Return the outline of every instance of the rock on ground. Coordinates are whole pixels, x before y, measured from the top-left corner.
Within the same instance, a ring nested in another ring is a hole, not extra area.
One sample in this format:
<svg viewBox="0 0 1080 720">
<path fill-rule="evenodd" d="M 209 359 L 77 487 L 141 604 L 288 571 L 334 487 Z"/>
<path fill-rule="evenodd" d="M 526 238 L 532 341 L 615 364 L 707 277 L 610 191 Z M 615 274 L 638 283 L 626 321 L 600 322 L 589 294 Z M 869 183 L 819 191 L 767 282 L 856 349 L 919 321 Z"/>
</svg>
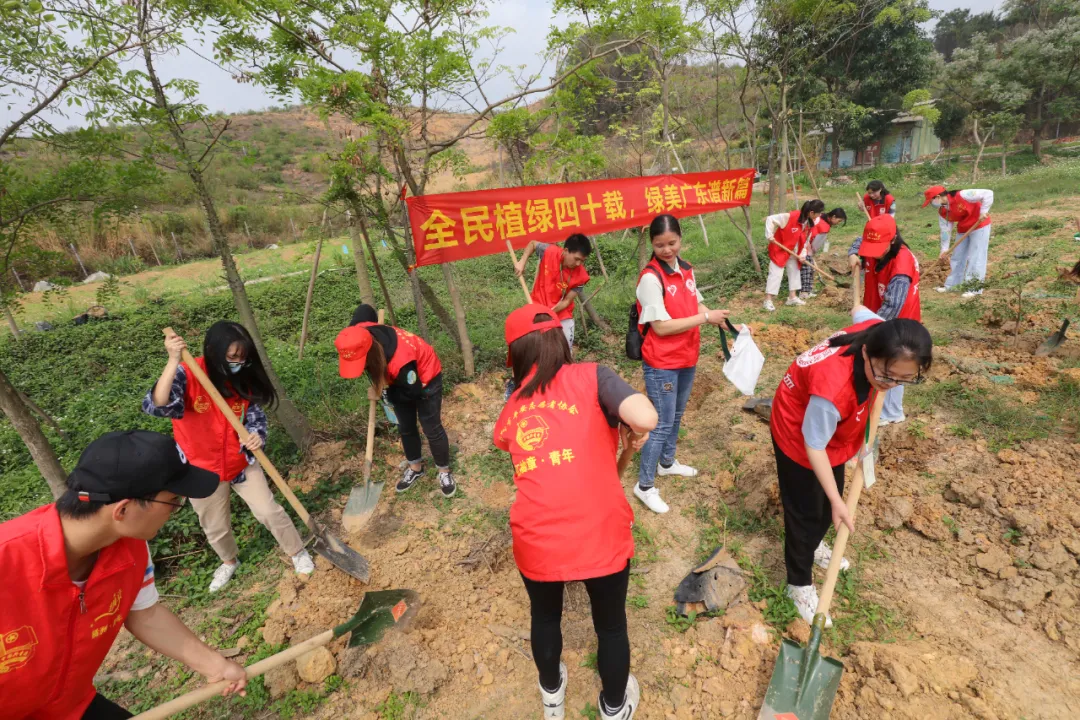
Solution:
<svg viewBox="0 0 1080 720">
<path fill-rule="evenodd" d="M 315 649 L 303 655 L 296 660 L 297 672 L 302 680 L 312 683 L 320 683 L 335 672 L 337 666 L 333 656 L 324 645 Z"/>
</svg>

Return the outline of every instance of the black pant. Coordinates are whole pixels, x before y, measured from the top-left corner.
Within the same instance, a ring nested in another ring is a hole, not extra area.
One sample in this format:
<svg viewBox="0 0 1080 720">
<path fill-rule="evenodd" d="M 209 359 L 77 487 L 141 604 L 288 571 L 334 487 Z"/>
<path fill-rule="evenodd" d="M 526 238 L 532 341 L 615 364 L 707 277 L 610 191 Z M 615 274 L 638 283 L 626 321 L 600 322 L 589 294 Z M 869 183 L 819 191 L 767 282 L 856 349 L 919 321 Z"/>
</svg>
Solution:
<svg viewBox="0 0 1080 720">
<path fill-rule="evenodd" d="M 813 470 L 802 466 L 784 454 L 773 439 L 773 443 L 777 466 L 780 495 L 784 510 L 785 542 L 785 556 L 788 585 L 803 586 L 812 584 L 812 574 L 815 550 L 826 534 L 831 523 L 831 505 Z M 832 468 L 838 490 L 842 496 L 844 488 L 844 464 Z"/>
<path fill-rule="evenodd" d="M 429 444 L 436 466 L 448 469 L 450 462 L 449 441 L 441 420 L 442 377 L 440 372 L 424 389 L 422 398 L 414 401 L 398 396 L 392 397 L 392 402 L 398 421 L 399 430 L 406 459 L 411 462 L 419 462 L 422 456 L 422 447 L 417 423 L 418 419 Z"/>
<path fill-rule="evenodd" d="M 623 570 L 613 574 L 583 581 L 590 600 L 594 629 L 598 638 L 597 667 L 601 679 L 604 702 L 610 707 L 620 707 L 623 702 L 630 669 L 630 651 L 625 608 L 630 566 L 629 561 Z M 522 575 L 531 603 L 531 646 L 541 683 L 548 691 L 557 688 L 560 682 L 559 666 L 562 649 L 561 620 L 565 582 L 544 582 L 534 581 Z"/>
<path fill-rule="evenodd" d="M 98 692 L 84 712 L 81 720 L 122 720 L 134 717 L 130 712 L 112 702 Z"/>
</svg>

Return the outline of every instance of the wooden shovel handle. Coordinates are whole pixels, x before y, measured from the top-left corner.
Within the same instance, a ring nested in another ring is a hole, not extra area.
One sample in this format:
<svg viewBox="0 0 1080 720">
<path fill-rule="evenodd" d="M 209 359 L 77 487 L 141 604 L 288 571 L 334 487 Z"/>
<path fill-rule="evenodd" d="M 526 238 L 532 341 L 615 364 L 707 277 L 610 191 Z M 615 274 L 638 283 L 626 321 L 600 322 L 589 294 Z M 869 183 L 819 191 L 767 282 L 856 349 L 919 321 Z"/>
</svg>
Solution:
<svg viewBox="0 0 1080 720">
<path fill-rule="evenodd" d="M 830 280 L 835 283 L 836 281 L 835 277 L 828 272 L 824 270 L 813 262 L 805 258 L 800 258 L 797 253 L 778 242 L 775 239 L 769 238 L 769 242 L 781 248 L 786 252 L 794 257 L 801 262 L 806 264 Z"/>
<path fill-rule="evenodd" d="M 527 304 L 532 303 L 533 301 L 526 282 L 523 276 L 519 275 L 517 276 L 526 299 Z M 517 259 L 516 254 L 510 240 L 506 240 L 506 243 L 508 251 L 516 269 Z"/>
<path fill-rule="evenodd" d="M 837 532 L 832 550 L 832 554 L 821 595 L 818 603 L 817 614 L 827 615 L 834 595 L 834 591 L 850 532 L 847 526 L 842 524 Z M 846 502 L 849 513 L 854 521 L 856 508 L 864 485 L 862 462 L 858 461 L 856 466 Z M 868 420 L 870 429 L 867 447 L 872 448 L 876 439 L 880 413 L 886 396 L 884 392 L 877 392 Z"/>
<path fill-rule="evenodd" d="M 248 439 L 249 434 L 243 424 L 186 348 L 182 352 L 182 359 L 189 370 L 232 426 L 237 433 L 242 443 Z M 254 456 L 306 526 L 310 526 L 310 516 L 262 450 L 253 451 Z M 162 333 L 167 337 L 178 335 L 171 327 L 165 327 Z"/>
<path fill-rule="evenodd" d="M 147 711 L 134 716 L 135 720 L 162 720 L 219 695 L 231 683 L 228 681 L 219 681 L 190 692 Z M 246 675 L 249 680 L 276 668 L 334 640 L 334 630 L 328 630 L 323 633 L 285 650 L 246 667 Z"/>
<path fill-rule="evenodd" d="M 947 259 L 951 257 L 951 255 L 955 250 L 970 234 L 975 228 L 973 228 L 966 232 L 943 254 L 939 257 L 935 264 L 941 264 Z"/>
<path fill-rule="evenodd" d="M 853 299 L 853 308 L 862 303 L 862 264 L 860 261 L 859 265 L 854 268 L 852 272 L 853 283 L 852 287 Z"/>
<path fill-rule="evenodd" d="M 869 211 L 866 207 L 863 197 L 856 193 L 858 207 L 859 206 L 863 211 L 869 221 L 871 219 Z"/>
</svg>

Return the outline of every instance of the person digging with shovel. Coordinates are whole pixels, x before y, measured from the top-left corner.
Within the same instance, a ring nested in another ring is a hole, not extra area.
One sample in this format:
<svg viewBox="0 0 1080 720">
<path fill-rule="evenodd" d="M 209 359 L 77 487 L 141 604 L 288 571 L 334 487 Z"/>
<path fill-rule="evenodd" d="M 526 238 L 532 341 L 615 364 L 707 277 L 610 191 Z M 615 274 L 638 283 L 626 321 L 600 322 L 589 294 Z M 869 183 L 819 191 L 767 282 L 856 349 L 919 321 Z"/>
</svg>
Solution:
<svg viewBox="0 0 1080 720">
<path fill-rule="evenodd" d="M 842 524 L 853 530 L 853 520 L 843 499 L 844 464 L 857 454 L 863 441 L 874 393 L 886 392 L 897 386 L 920 383 L 932 360 L 932 340 L 927 330 L 916 320 L 901 318 L 884 321 L 861 304 L 853 310 L 854 324 L 800 355 L 785 373 L 773 399 L 770 423 L 784 515 L 787 591 L 802 618 L 811 625 L 818 607 L 818 596 L 812 575 L 813 564 L 827 569 L 832 551 L 823 541 L 830 522 L 838 529 Z M 847 559 L 842 559 L 841 570 L 848 567 Z"/>
<path fill-rule="evenodd" d="M 366 372 L 378 394 L 384 386 L 396 415 L 407 465 L 395 488 L 398 493 L 408 491 L 424 474 L 420 433 L 417 423 L 422 427 L 435 461 L 441 494 L 448 499 L 456 494 L 456 483 L 450 468 L 449 440 L 441 418 L 442 390 L 441 362 L 433 348 L 421 338 L 405 330 L 387 325 L 371 324 L 374 308 L 362 303 L 355 311 L 349 326 L 338 334 L 335 343 L 339 358 L 339 374 L 344 378 L 357 378 Z"/>
<path fill-rule="evenodd" d="M 204 339 L 202 356 L 194 360 L 226 400 L 249 434 L 247 442 L 242 445 L 237 433 L 180 358 L 187 345 L 179 335 L 171 335 L 164 340 L 168 360 L 159 379 L 143 399 L 142 410 L 152 416 L 171 419 L 177 445 L 192 463 L 217 474 L 221 482 L 210 497 L 192 500 L 192 505 L 210 544 L 222 562 L 213 575 L 208 591 L 217 592 L 229 582 L 239 567 L 239 550 L 231 528 L 230 495 L 234 492 L 244 500 L 257 520 L 271 532 L 284 552 L 288 555 L 297 574 L 310 575 L 316 570 L 314 563 L 291 519 L 274 497 L 262 468 L 251 453 L 264 447 L 268 430 L 267 418 L 263 408 L 276 405 L 276 395 L 247 330 L 239 323 L 222 320 L 211 326 Z"/>
<path fill-rule="evenodd" d="M 815 270 L 813 264 L 815 256 L 828 250 L 830 232 L 833 227 L 846 224 L 847 218 L 845 210 L 841 208 L 835 208 L 820 216 L 811 229 L 805 244 L 807 262 L 801 266 L 801 289 L 800 296 L 803 301 L 817 296 L 813 291 L 815 280 Z"/>
<path fill-rule="evenodd" d="M 590 363 L 574 363 L 557 315 L 544 305 L 530 304 L 511 312 L 505 323 L 505 338 L 517 387 L 495 423 L 493 443 L 512 457 L 517 494 L 509 512 L 514 557 L 531 603 L 531 647 L 537 668 L 545 718 L 564 718 L 568 678 L 566 666 L 560 662 L 562 647 L 561 622 L 565 582 L 582 581 L 590 598 L 594 629 L 598 636 L 597 669 L 603 687 L 597 702 L 602 720 L 631 720 L 639 706 L 640 688 L 630 669 L 630 650 L 625 607 L 634 544 L 631 529 L 634 517 L 621 483 L 617 460 L 621 424 L 624 447 L 640 448 L 659 421 L 652 402 L 621 379 L 613 370 Z"/>
<path fill-rule="evenodd" d="M 786 306 L 803 306 L 806 302 L 798 297 L 798 292 L 802 289 L 799 259 L 785 251 L 784 247 L 796 254 L 804 253 L 807 235 L 824 211 L 825 207 L 823 201 L 814 199 L 804 202 L 800 210 L 776 214 L 768 216 L 765 221 L 766 237 L 775 242 L 769 242 L 768 253 L 770 260 L 763 306 L 769 312 L 776 311 L 774 300 L 779 293 L 785 270 L 787 275 L 789 293 Z"/>
<path fill-rule="evenodd" d="M 109 432 L 88 445 L 67 480 L 67 488 L 57 501 L 0 525 L 0 564 L 4 569 L 4 581 L 0 586 L 0 696 L 3 700 L 3 717 L 12 720 L 119 720 L 133 715 L 95 691 L 93 680 L 122 626 L 146 646 L 180 662 L 213 682 L 228 681 L 221 692 L 243 694 L 247 678 L 243 667 L 227 659 L 202 641 L 159 601 L 148 543 L 189 498 L 194 501 L 211 497 L 220 485 L 218 475 L 190 464 L 171 437 L 148 431 Z"/>
<path fill-rule="evenodd" d="M 905 318 L 921 322 L 921 301 L 919 291 L 920 272 L 919 263 L 902 238 L 891 215 L 878 215 L 866 224 L 862 236 L 855 240 L 849 255 L 854 272 L 860 272 L 860 265 L 865 263 L 865 276 L 863 305 L 883 319 Z M 906 418 L 903 408 L 904 385 L 900 384 L 885 394 L 880 426 L 903 422 Z"/>
<path fill-rule="evenodd" d="M 990 209 L 994 201 L 994 191 L 984 189 L 948 190 L 942 185 L 929 187 L 924 193 L 923 209 L 930 204 L 938 210 L 940 233 L 940 248 L 942 256 L 950 251 L 950 244 L 954 229 L 961 239 L 953 249 L 950 258 L 950 273 L 943 286 L 936 288 L 938 292 L 945 293 L 966 282 L 977 280 L 981 285 L 985 280 L 991 228 Z M 962 298 L 969 298 L 982 295 L 982 287 L 962 293 Z"/>
</svg>

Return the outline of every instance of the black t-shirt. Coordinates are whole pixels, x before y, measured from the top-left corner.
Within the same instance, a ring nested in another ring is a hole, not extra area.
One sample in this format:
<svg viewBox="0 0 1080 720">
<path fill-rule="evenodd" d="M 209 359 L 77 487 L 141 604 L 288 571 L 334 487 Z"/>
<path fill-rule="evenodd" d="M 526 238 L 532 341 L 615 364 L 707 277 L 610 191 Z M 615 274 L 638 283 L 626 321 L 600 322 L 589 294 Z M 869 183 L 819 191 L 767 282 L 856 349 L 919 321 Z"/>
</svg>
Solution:
<svg viewBox="0 0 1080 720">
<path fill-rule="evenodd" d="M 598 400 L 610 427 L 617 427 L 620 422 L 618 414 L 618 409 L 621 403 L 628 397 L 638 392 L 627 383 L 613 370 L 608 367 L 597 365 L 597 382 Z"/>
</svg>

